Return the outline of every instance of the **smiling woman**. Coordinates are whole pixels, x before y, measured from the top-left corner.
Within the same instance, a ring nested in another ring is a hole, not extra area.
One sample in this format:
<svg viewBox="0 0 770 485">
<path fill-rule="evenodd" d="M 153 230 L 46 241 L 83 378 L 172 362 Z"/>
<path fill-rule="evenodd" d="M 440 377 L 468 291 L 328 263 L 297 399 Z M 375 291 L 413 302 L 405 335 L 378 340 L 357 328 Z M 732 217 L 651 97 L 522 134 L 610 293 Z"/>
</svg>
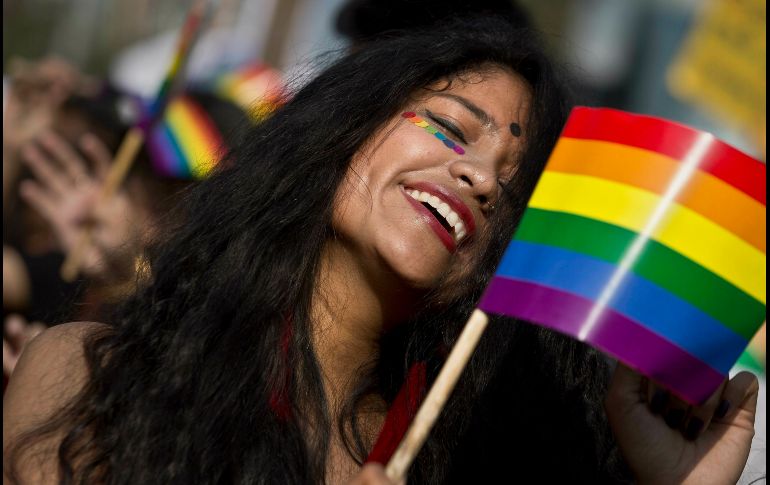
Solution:
<svg viewBox="0 0 770 485">
<path fill-rule="evenodd" d="M 397 438 L 484 289 L 566 119 L 567 104 L 550 65 L 529 33 L 494 19 L 472 19 L 424 32 L 411 32 L 367 46 L 333 64 L 262 125 L 254 128 L 227 167 L 197 187 L 180 207 L 184 221 L 149 253 L 150 273 L 110 323 L 61 325 L 38 338 L 24 355 L 9 386 L 4 407 L 4 447 L 10 476 L 69 483 L 345 483 L 389 483 L 379 468 L 359 468 L 364 461 L 387 459 L 392 439 Z M 628 479 L 601 405 L 607 386 L 607 363 L 591 349 L 550 332 L 500 318 L 492 324 L 409 475 L 409 483 L 489 483 L 511 475 L 522 482 L 601 483 Z M 635 472 L 649 470 L 652 458 L 635 462 Z M 629 392 L 637 403 L 639 385 Z"/>
<path fill-rule="evenodd" d="M 337 237 L 330 244 L 346 244 L 353 240 L 359 266 L 366 269 L 367 274 L 394 274 L 400 276 L 407 286 L 426 289 L 435 287 L 451 264 L 469 273 L 474 270 L 470 259 L 479 252 L 479 233 L 487 232 L 492 207 L 503 195 L 503 186 L 511 179 L 524 146 L 524 141 L 499 128 L 515 121 L 526 125 L 531 97 L 528 82 L 512 69 L 483 64 L 450 81 L 443 79 L 420 90 L 406 104 L 409 116 L 393 117 L 372 139 L 370 144 L 353 157 L 350 171 L 338 193 L 334 223 Z M 424 120 L 431 120 L 438 129 Z"/>
</svg>

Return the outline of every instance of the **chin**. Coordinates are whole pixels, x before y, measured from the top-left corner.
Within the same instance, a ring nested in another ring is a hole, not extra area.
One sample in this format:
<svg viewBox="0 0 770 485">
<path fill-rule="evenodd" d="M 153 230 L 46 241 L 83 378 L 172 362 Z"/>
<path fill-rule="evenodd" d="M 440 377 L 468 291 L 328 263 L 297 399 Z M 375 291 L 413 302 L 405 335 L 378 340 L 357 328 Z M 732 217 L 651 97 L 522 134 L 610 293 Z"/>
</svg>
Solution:
<svg viewBox="0 0 770 485">
<path fill-rule="evenodd" d="M 444 257 L 431 254 L 424 254 L 424 252 L 396 251 L 383 257 L 387 264 L 403 283 L 407 287 L 421 291 L 430 290 L 436 287 L 442 280 L 449 269 L 452 258 L 448 255 Z"/>
</svg>

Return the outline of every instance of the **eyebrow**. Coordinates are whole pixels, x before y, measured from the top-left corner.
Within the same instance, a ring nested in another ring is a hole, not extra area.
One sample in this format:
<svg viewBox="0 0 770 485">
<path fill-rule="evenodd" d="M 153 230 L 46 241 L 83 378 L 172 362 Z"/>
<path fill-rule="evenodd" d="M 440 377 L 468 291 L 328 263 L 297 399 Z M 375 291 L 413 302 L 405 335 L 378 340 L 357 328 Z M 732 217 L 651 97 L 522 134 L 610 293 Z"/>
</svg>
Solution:
<svg viewBox="0 0 770 485">
<path fill-rule="evenodd" d="M 464 97 L 448 93 L 437 93 L 437 96 L 448 98 L 462 105 L 474 115 L 482 125 L 495 131 L 499 131 L 499 127 L 493 118 L 488 113 L 472 102 Z"/>
</svg>

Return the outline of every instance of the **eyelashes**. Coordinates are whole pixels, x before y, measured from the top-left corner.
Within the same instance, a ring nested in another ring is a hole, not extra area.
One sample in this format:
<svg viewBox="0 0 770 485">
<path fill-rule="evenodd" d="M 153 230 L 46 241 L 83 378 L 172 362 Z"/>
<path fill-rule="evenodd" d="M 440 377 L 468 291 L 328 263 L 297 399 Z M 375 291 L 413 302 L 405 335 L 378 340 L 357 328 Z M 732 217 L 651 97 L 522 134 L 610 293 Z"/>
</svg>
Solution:
<svg viewBox="0 0 770 485">
<path fill-rule="evenodd" d="M 462 143 L 467 144 L 467 140 L 465 139 L 464 135 L 460 129 L 455 125 L 449 121 L 438 117 L 428 110 L 426 110 L 428 117 L 433 121 L 438 124 L 449 132 L 454 136 L 459 139 Z"/>
<path fill-rule="evenodd" d="M 448 138 L 427 122 L 413 112 L 403 112 L 402 116 L 415 125 L 422 128 L 429 133 L 433 134 L 437 138 L 448 148 L 453 150 L 457 154 L 462 155 L 465 153 L 464 149 Z M 440 120 L 436 119 L 435 122 L 464 142 L 464 137 L 458 135 L 449 127 L 442 124 Z"/>
</svg>

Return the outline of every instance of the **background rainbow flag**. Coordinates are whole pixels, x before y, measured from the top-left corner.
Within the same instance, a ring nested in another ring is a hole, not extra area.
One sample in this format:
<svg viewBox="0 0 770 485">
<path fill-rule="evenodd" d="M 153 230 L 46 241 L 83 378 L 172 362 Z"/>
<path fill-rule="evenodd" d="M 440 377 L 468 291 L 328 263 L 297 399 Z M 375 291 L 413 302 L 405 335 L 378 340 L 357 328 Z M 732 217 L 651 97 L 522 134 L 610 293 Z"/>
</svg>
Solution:
<svg viewBox="0 0 770 485">
<path fill-rule="evenodd" d="M 153 166 L 157 172 L 164 176 L 185 179 L 202 179 L 209 175 L 221 158 L 222 152 L 227 148 L 219 129 L 204 109 L 191 96 L 181 95 L 171 99 L 168 103 L 161 119 L 150 126 L 146 144 Z"/>
<path fill-rule="evenodd" d="M 214 78 L 212 91 L 222 98 L 231 102 L 246 111 L 254 122 L 260 122 L 284 102 L 284 86 L 282 76 L 280 72 L 262 63 L 251 63 L 232 70 L 227 71 Z"/>
<path fill-rule="evenodd" d="M 700 403 L 718 387 L 763 322 L 766 312 L 766 169 L 764 163 L 751 158 L 708 134 L 665 120 L 613 110 L 578 107 L 573 110 L 514 236 L 479 306 L 484 311 L 512 316 L 553 328 L 603 350 L 665 386 L 690 403 Z"/>
<path fill-rule="evenodd" d="M 164 176 L 185 179 L 201 179 L 207 177 L 218 163 L 227 147 L 222 131 L 206 110 L 191 96 L 183 93 L 170 98 L 161 117 L 148 125 L 147 148 L 156 171 Z M 282 79 L 279 72 L 261 63 L 252 63 L 233 69 L 225 70 L 206 81 L 190 84 L 203 93 L 208 93 L 223 101 L 239 107 L 253 123 L 261 122 L 284 101 Z M 151 119 L 153 108 L 147 110 L 146 119 Z"/>
</svg>

